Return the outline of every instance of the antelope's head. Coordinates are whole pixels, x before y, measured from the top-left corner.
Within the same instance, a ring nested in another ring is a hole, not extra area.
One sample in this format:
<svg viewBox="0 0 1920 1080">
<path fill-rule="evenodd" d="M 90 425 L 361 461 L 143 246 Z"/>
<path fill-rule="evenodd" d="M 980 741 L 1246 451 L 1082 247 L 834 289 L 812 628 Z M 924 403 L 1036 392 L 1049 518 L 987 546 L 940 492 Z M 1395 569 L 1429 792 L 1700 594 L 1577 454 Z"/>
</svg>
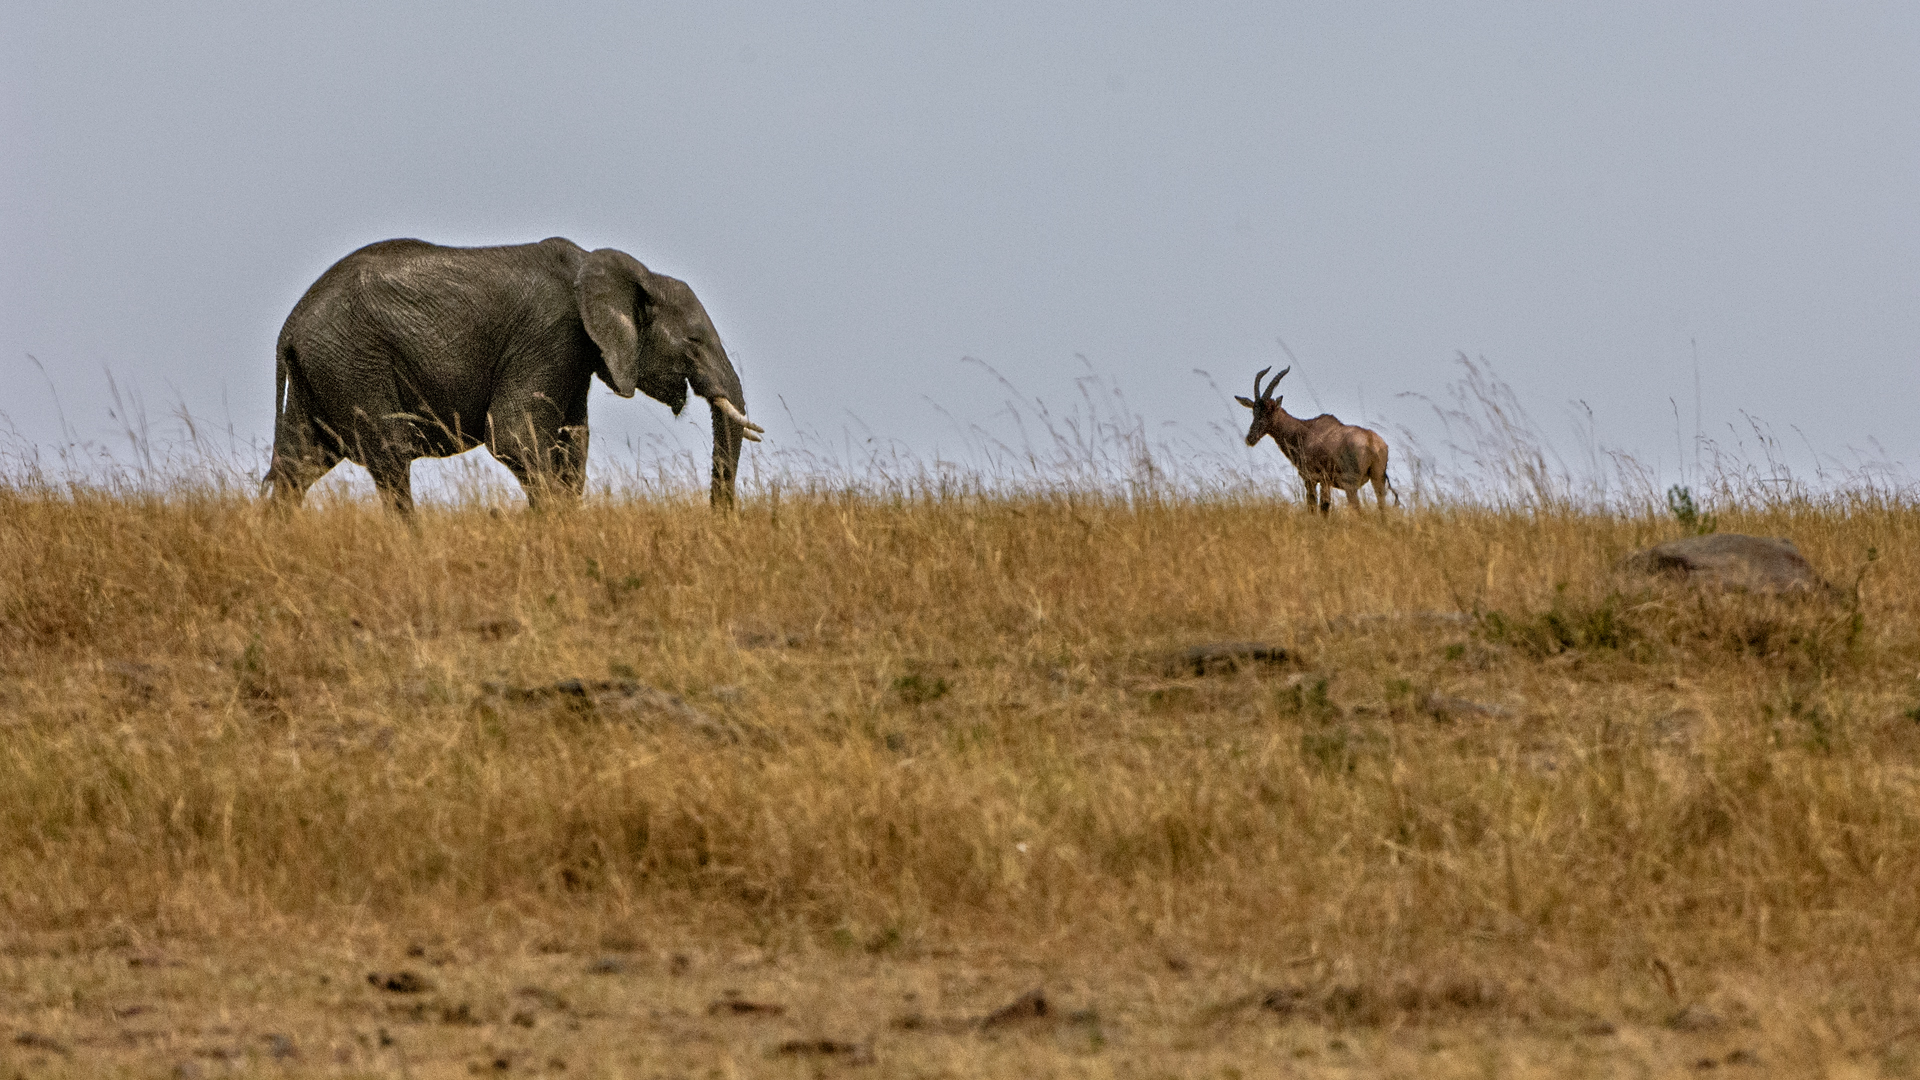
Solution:
<svg viewBox="0 0 1920 1080">
<path fill-rule="evenodd" d="M 1262 437 L 1273 434 L 1279 442 L 1280 418 L 1286 415 L 1281 408 L 1282 397 L 1272 395 L 1279 381 L 1290 371 L 1290 366 L 1277 374 L 1263 391 L 1261 385 L 1262 379 L 1271 368 L 1264 368 L 1256 374 L 1254 399 L 1236 395 L 1236 401 L 1253 411 L 1252 422 L 1246 437 L 1247 446 L 1255 446 Z"/>
</svg>

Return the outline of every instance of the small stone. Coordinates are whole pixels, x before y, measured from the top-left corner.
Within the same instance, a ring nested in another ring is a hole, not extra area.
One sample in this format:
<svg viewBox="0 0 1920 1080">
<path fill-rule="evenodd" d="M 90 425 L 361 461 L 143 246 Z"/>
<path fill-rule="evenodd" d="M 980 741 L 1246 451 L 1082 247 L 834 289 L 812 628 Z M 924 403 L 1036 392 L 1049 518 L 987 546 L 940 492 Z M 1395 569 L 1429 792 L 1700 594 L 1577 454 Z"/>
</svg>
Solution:
<svg viewBox="0 0 1920 1080">
<path fill-rule="evenodd" d="M 1043 989 L 1037 987 L 985 1016 L 981 1023 L 981 1027 L 990 1028 L 1026 1020 L 1044 1018 L 1049 1014 L 1050 1006 Z"/>
<path fill-rule="evenodd" d="M 1278 665 L 1290 659 L 1287 651 L 1279 645 L 1261 642 L 1213 642 L 1190 647 L 1173 656 L 1168 664 L 1169 674 L 1190 673 L 1195 676 L 1235 671 L 1258 664 Z"/>
<path fill-rule="evenodd" d="M 27 1031 L 16 1034 L 12 1040 L 14 1044 L 23 1048 L 47 1051 L 65 1055 L 71 1052 L 64 1044 L 53 1038 L 36 1032 Z"/>
<path fill-rule="evenodd" d="M 1512 716 L 1512 710 L 1504 706 L 1480 702 L 1433 693 L 1424 700 L 1423 705 L 1425 710 L 1440 719 L 1445 719 L 1463 716 L 1480 716 L 1494 718 Z"/>
<path fill-rule="evenodd" d="M 432 988 L 430 981 L 414 972 L 405 970 L 385 974 L 371 973 L 366 977 L 369 984 L 384 991 L 396 993 L 422 993 Z"/>
<path fill-rule="evenodd" d="M 517 996 L 532 1000 L 540 1006 L 556 1010 L 564 1010 L 569 1006 L 566 998 L 555 992 L 539 986 L 524 986 L 515 991 Z"/>
<path fill-rule="evenodd" d="M 871 1048 L 863 1044 L 825 1038 L 815 1039 L 791 1039 L 778 1045 L 775 1053 L 786 1056 L 844 1056 L 849 1064 L 870 1064 L 875 1060 Z"/>
<path fill-rule="evenodd" d="M 1695 1004 L 1687 1006 L 1668 1018 L 1665 1023 L 1666 1027 L 1673 1031 L 1693 1033 L 1717 1030 L 1725 1026 L 1725 1021 L 1715 1013 L 1699 1005 Z"/>
<path fill-rule="evenodd" d="M 474 632 L 485 639 L 499 640 L 516 635 L 522 631 L 523 627 L 519 620 L 509 617 L 484 620 L 473 627 Z"/>
<path fill-rule="evenodd" d="M 752 1001 L 737 997 L 729 996 L 711 1003 L 708 1009 L 708 1014 L 716 1016 L 727 1015 L 747 1017 L 772 1017 L 784 1015 L 785 1007 L 776 1003 Z"/>
</svg>

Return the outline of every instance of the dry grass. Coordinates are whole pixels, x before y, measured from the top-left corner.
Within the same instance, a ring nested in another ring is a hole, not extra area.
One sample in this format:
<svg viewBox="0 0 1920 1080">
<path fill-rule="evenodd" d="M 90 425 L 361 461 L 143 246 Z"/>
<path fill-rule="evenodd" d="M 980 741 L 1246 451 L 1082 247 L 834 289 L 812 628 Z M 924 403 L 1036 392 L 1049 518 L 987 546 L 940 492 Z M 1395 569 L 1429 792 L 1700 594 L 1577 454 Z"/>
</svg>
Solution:
<svg viewBox="0 0 1920 1080">
<path fill-rule="evenodd" d="M 1792 537 L 1838 591 L 1813 601 L 1698 594 L 1618 576 L 1619 557 L 1679 532 L 1667 518 L 1429 508 L 1377 518 L 1256 501 L 1082 497 L 762 498 L 731 517 L 674 499 L 600 504 L 562 515 L 428 508 L 414 527 L 350 502 L 276 518 L 238 497 L 95 495 L 0 489 L 0 1059 L 22 1075 L 213 1075 L 242 1065 L 294 1075 L 458 1075 L 568 1068 L 568 1076 L 804 1074 L 877 1062 L 884 1075 L 1661 1074 L 1748 1063 L 1799 1075 L 1912 1075 L 1920 1046 L 1920 510 L 1896 499 L 1719 510 L 1720 529 Z M 1218 639 L 1275 642 L 1289 659 L 1191 670 L 1168 657 Z M 987 1025 L 981 1019 L 1036 984 L 1048 993 L 1047 1015 Z M 365 976 L 406 970 L 433 984 L 417 994 L 377 988 Z M 780 1004 L 780 1014 L 732 1011 L 734 1000 Z"/>
</svg>

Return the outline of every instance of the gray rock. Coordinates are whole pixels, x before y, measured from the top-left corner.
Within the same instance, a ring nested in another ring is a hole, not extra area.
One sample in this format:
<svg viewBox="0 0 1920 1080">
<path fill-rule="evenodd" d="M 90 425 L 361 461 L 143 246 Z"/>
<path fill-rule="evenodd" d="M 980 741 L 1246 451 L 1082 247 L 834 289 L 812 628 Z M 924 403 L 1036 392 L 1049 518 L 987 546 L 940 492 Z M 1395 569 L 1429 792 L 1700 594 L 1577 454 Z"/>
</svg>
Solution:
<svg viewBox="0 0 1920 1080">
<path fill-rule="evenodd" d="M 1657 545 L 1630 555 L 1621 564 L 1622 569 L 1637 573 L 1660 575 L 1703 586 L 1742 589 L 1757 593 L 1825 593 L 1829 590 L 1791 540 L 1728 533 L 1689 537 Z"/>
</svg>

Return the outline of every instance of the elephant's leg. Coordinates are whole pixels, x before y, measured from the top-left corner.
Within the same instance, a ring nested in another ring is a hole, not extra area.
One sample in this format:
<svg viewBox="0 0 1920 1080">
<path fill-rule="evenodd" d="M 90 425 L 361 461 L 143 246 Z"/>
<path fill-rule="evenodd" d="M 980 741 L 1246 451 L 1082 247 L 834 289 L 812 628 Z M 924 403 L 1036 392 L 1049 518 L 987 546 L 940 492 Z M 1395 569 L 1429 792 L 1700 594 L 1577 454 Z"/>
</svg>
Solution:
<svg viewBox="0 0 1920 1080">
<path fill-rule="evenodd" d="M 292 392 L 277 419 L 271 462 L 266 478 L 274 503 L 285 508 L 301 505 L 307 489 L 340 462 L 343 456 L 336 443 L 315 421 L 298 393 Z"/>
<path fill-rule="evenodd" d="M 582 423 L 577 434 L 567 430 L 559 410 L 549 407 L 493 415 L 487 439 L 488 450 L 519 480 L 531 509 L 539 509 L 551 504 L 565 504 L 577 499 L 584 487 L 586 434 Z"/>
<path fill-rule="evenodd" d="M 390 507 L 404 517 L 411 517 L 414 507 L 410 479 L 411 457 L 389 449 L 369 455 L 367 466 L 379 493 Z"/>
<path fill-rule="evenodd" d="M 551 484 L 549 476 L 536 466 L 540 455 L 522 440 L 489 440 L 489 452 L 512 473 L 522 488 L 530 509 L 538 509 L 545 505 L 547 490 Z"/>
<path fill-rule="evenodd" d="M 586 476 L 587 429 L 582 426 L 576 428 L 560 428 L 552 438 L 533 443 L 530 450 L 525 440 L 511 447 L 504 456 L 496 450 L 495 455 L 518 479 L 528 500 L 529 509 L 544 509 L 577 504 L 583 496 Z"/>
<path fill-rule="evenodd" d="M 550 466 L 556 496 L 575 504 L 584 496 L 590 434 L 587 422 L 587 395 L 583 391 L 569 404 L 555 433 L 555 444 L 550 454 Z"/>
<path fill-rule="evenodd" d="M 581 423 L 562 427 L 558 433 L 559 438 L 551 455 L 554 493 L 571 501 L 579 501 L 584 495 L 589 434 L 587 426 Z"/>
<path fill-rule="evenodd" d="M 346 457 L 368 469 L 380 497 L 394 510 L 404 517 L 410 517 L 414 508 L 410 474 L 411 462 L 423 454 L 413 420 L 389 406 L 387 412 L 375 412 L 363 407 L 355 410 L 355 425 L 346 440 Z"/>
</svg>

